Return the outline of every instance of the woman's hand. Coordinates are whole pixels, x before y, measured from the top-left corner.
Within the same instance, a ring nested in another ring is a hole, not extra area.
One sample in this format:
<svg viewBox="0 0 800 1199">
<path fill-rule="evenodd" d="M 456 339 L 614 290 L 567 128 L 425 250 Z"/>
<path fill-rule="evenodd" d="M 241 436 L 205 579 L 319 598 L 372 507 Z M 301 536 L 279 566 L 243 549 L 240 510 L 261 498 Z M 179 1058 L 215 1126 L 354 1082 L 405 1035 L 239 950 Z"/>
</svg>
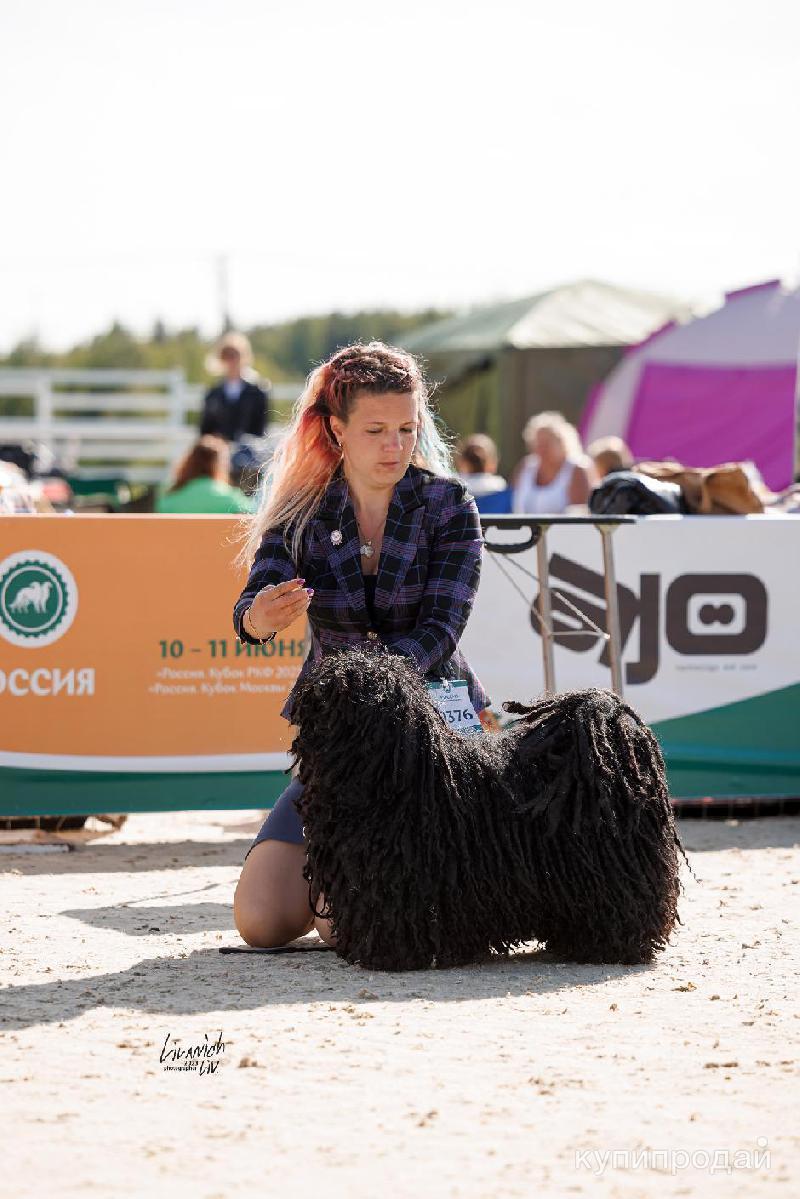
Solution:
<svg viewBox="0 0 800 1199">
<path fill-rule="evenodd" d="M 501 730 L 499 722 L 497 718 L 489 708 L 485 708 L 481 712 L 477 713 L 478 718 L 485 731 L 491 733 L 499 733 Z"/>
<path fill-rule="evenodd" d="M 293 623 L 307 610 L 313 595 L 313 589 L 303 587 L 304 579 L 298 578 L 276 585 L 268 585 L 258 593 L 246 613 L 247 625 L 253 634 L 265 638 L 273 631 L 279 632 Z"/>
</svg>

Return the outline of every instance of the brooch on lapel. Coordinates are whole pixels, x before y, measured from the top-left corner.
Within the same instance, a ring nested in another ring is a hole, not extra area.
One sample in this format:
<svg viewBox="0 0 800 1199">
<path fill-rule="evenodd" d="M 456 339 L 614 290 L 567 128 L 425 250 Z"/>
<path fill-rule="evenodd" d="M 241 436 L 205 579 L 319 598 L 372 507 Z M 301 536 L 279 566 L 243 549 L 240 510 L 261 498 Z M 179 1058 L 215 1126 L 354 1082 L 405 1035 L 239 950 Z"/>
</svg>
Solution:
<svg viewBox="0 0 800 1199">
<path fill-rule="evenodd" d="M 330 539 L 333 545 L 337 546 L 342 543 L 342 534 L 340 530 L 336 529 L 330 533 Z"/>
</svg>

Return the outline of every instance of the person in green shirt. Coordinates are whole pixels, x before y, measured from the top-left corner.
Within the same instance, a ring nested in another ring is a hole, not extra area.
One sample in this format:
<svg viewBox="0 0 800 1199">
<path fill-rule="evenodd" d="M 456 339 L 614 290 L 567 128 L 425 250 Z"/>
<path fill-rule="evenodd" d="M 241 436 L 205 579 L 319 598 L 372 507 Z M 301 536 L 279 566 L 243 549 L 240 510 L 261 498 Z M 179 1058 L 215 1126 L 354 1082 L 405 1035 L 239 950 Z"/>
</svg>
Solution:
<svg viewBox="0 0 800 1199">
<path fill-rule="evenodd" d="M 254 501 L 230 483 L 230 452 L 225 439 L 209 434 L 200 437 L 177 464 L 172 484 L 156 498 L 156 512 L 166 514 L 204 513 L 209 514 L 238 514 L 254 512 Z"/>
</svg>

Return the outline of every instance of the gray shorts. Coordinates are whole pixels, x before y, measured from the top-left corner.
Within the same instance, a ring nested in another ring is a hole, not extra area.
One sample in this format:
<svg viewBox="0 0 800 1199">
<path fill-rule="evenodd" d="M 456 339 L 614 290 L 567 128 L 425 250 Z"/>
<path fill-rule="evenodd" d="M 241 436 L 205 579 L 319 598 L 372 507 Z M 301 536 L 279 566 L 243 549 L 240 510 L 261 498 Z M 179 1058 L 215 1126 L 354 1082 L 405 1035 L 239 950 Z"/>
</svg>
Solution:
<svg viewBox="0 0 800 1199">
<path fill-rule="evenodd" d="M 268 814 L 260 830 L 245 855 L 245 861 L 254 845 L 269 839 L 303 845 L 304 841 L 302 823 L 293 802 L 302 792 L 303 788 L 298 779 L 293 778 Z"/>
</svg>

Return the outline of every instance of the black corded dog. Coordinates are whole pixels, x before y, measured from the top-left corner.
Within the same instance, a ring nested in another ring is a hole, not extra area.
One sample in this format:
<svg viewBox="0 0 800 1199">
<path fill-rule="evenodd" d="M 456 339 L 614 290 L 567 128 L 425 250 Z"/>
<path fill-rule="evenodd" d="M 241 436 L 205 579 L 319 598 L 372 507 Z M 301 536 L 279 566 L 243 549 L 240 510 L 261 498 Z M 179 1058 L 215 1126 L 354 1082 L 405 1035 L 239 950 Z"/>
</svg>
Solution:
<svg viewBox="0 0 800 1199">
<path fill-rule="evenodd" d="M 504 733 L 466 736 L 448 729 L 415 668 L 400 656 L 348 650 L 325 658 L 297 694 L 294 717 L 299 729 L 292 746 L 304 791 L 298 802 L 305 829 L 308 855 L 305 873 L 311 897 L 325 896 L 322 914 L 331 918 L 340 957 L 368 968 L 396 970 L 463 965 L 535 940 L 561 959 L 579 962 L 646 963 L 665 945 L 677 918 L 679 841 L 669 800 L 662 755 L 656 739 L 634 711 L 609 690 L 591 689 L 542 698 L 529 706 L 507 703 L 505 709 L 521 717 Z"/>
</svg>

